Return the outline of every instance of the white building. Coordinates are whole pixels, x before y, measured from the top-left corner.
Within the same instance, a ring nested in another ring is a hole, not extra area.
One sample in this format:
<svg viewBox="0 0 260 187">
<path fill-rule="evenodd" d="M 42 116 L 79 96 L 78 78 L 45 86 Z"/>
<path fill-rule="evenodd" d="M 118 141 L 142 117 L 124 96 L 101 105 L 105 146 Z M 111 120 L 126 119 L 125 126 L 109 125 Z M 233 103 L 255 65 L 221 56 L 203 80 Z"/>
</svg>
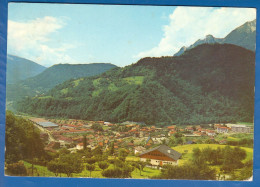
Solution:
<svg viewBox="0 0 260 187">
<path fill-rule="evenodd" d="M 144 152 L 139 155 L 141 161 L 145 162 L 148 160 L 150 160 L 150 164 L 156 166 L 162 166 L 166 164 L 173 165 L 178 165 L 178 161 L 182 154 L 176 151 L 165 145 L 161 145 L 151 149 L 150 149 Z"/>
<path fill-rule="evenodd" d="M 247 125 L 233 125 L 231 126 L 231 130 L 232 132 L 245 133 L 250 133 L 251 129 L 252 128 L 245 126 Z"/>
</svg>

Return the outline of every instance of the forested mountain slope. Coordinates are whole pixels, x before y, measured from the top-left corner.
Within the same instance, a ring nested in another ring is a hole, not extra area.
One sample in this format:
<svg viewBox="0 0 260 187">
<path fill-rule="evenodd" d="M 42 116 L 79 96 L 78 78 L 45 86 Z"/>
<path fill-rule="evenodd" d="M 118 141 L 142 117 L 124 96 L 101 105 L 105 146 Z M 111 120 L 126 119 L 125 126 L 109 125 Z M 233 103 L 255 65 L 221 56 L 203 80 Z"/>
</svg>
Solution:
<svg viewBox="0 0 260 187">
<path fill-rule="evenodd" d="M 116 68 L 106 72 L 98 76 L 69 81 L 57 86 L 44 95 L 40 97 L 29 98 L 17 103 L 17 109 L 22 112 L 49 117 L 57 117 L 78 118 L 92 120 L 102 120 L 114 122 L 122 122 L 128 120 L 143 122 L 147 124 L 163 125 L 176 124 L 188 124 L 209 123 L 243 121 L 253 121 L 254 99 L 254 74 L 255 54 L 251 51 L 241 47 L 229 44 L 203 44 L 185 52 L 182 56 L 176 57 L 146 58 L 142 59 L 135 64 L 122 68 Z"/>
</svg>

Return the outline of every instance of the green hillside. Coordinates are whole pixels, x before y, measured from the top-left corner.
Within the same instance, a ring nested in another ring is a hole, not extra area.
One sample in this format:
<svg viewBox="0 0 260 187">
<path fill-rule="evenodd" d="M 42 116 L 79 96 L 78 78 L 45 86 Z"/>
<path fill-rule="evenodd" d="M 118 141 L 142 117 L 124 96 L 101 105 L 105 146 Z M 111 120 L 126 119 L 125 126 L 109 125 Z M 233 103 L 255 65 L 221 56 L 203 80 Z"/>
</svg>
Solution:
<svg viewBox="0 0 260 187">
<path fill-rule="evenodd" d="M 78 118 L 92 120 L 102 120 L 114 122 L 133 121 L 145 122 L 147 124 L 163 125 L 176 124 L 188 124 L 245 121 L 249 122 L 253 120 L 254 92 L 254 64 L 255 60 L 254 53 L 241 47 L 228 44 L 203 44 L 185 52 L 182 56 L 176 57 L 146 58 L 142 59 L 135 64 L 122 68 L 116 68 L 98 76 L 80 79 L 66 82 L 57 86 L 41 97 L 28 98 L 16 104 L 19 111 L 31 114 L 50 117 L 57 117 Z"/>
<path fill-rule="evenodd" d="M 63 82 L 72 79 L 76 79 L 81 77 L 85 77 L 97 75 L 116 67 L 115 65 L 103 63 L 98 63 L 94 64 L 74 64 L 76 65 L 68 64 L 61 64 L 55 65 L 47 69 L 43 72 L 34 77 L 29 78 L 16 84 L 11 85 L 7 85 L 7 101 L 13 101 L 18 100 L 25 97 L 30 96 L 40 95 L 46 92 L 50 89 Z"/>
</svg>

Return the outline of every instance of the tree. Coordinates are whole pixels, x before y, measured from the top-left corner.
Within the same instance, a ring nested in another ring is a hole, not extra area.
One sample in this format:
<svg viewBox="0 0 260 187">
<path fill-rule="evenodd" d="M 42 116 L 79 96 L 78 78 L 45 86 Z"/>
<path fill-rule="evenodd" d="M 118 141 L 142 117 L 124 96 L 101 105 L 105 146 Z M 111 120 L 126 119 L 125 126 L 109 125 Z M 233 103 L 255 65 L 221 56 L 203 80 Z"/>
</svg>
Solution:
<svg viewBox="0 0 260 187">
<path fill-rule="evenodd" d="M 27 172 L 26 167 L 25 167 L 23 162 L 22 161 L 18 161 L 20 162 L 10 164 L 6 164 L 6 172 L 10 175 L 14 175 L 23 176 L 27 175 Z"/>
<path fill-rule="evenodd" d="M 125 163 L 123 163 L 125 162 L 119 159 L 114 159 L 114 164 L 113 162 L 114 166 L 115 169 L 115 167 L 122 168 L 123 167 Z"/>
<path fill-rule="evenodd" d="M 101 172 L 102 176 L 109 178 L 122 178 L 122 173 L 123 173 L 121 169 L 119 168 L 109 168 L 111 169 L 107 169 Z"/>
<path fill-rule="evenodd" d="M 112 142 L 110 148 L 109 153 L 111 154 L 109 155 L 114 155 L 114 142 Z"/>
<path fill-rule="evenodd" d="M 181 138 L 182 136 L 182 134 L 177 132 L 177 133 L 174 134 L 174 137 L 177 138 Z"/>
<path fill-rule="evenodd" d="M 201 150 L 198 148 L 194 148 L 193 151 L 192 158 L 192 162 L 196 165 L 200 165 L 204 163 L 204 159 L 203 161 Z"/>
<path fill-rule="evenodd" d="M 151 159 L 146 159 L 145 165 L 146 164 L 147 165 L 151 165 Z"/>
<path fill-rule="evenodd" d="M 92 153 L 90 148 L 85 148 L 87 149 L 83 151 L 85 152 L 83 152 L 85 157 L 87 158 L 91 158 L 92 157 Z"/>
<path fill-rule="evenodd" d="M 141 176 L 141 170 L 142 172 L 146 164 L 146 162 L 139 161 L 137 162 L 136 162 L 135 166 L 138 170 L 139 168 L 140 174 Z"/>
<path fill-rule="evenodd" d="M 83 137 L 83 150 L 86 150 L 87 144 L 87 139 L 85 134 Z"/>
<path fill-rule="evenodd" d="M 86 161 L 89 165 L 90 163 L 90 165 L 95 163 L 96 161 L 96 159 L 94 158 L 87 158 Z"/>
<path fill-rule="evenodd" d="M 81 173 L 83 169 L 83 167 L 81 159 L 79 155 L 73 154 L 69 154 L 67 155 L 61 155 L 61 156 L 58 160 L 58 161 L 60 164 L 61 169 L 61 173 L 65 173 L 68 177 L 71 177 L 72 175 L 72 173 Z"/>
<path fill-rule="evenodd" d="M 65 155 L 70 153 L 70 151 L 68 149 L 64 148 L 63 148 L 59 150 L 59 154 L 61 155 Z"/>
<path fill-rule="evenodd" d="M 19 160 L 23 160 L 25 159 L 29 161 L 32 165 L 32 176 L 33 174 L 34 168 L 34 164 L 35 160 L 39 159 L 43 159 L 46 157 L 46 153 L 44 150 L 44 145 L 40 137 L 40 135 L 39 130 L 35 128 L 33 124 L 29 121 L 20 117 L 17 117 L 13 115 L 10 111 L 6 111 L 6 150 L 5 159 L 7 164 L 18 162 Z"/>
<path fill-rule="evenodd" d="M 176 143 L 179 144 L 183 144 L 183 139 L 179 137 L 180 138 L 176 138 Z"/>
<path fill-rule="evenodd" d="M 114 168 L 106 169 L 101 173 L 104 177 L 111 178 L 131 178 L 131 172 L 132 172 L 134 168 L 127 164 L 123 165 L 122 167 L 118 167 Z"/>
<path fill-rule="evenodd" d="M 90 173 L 90 178 L 91 176 L 91 172 L 95 170 L 95 165 L 93 164 L 86 164 L 86 168 Z"/>
<path fill-rule="evenodd" d="M 55 174 L 56 178 L 61 172 L 62 174 L 63 169 L 62 171 L 62 167 L 63 165 L 57 160 L 54 160 L 50 161 L 47 165 L 47 169 Z"/>
<path fill-rule="evenodd" d="M 119 151 L 119 155 L 118 156 L 120 160 L 125 161 L 126 158 L 128 154 L 126 150 L 127 149 L 120 149 Z"/>
<path fill-rule="evenodd" d="M 109 165 L 107 162 L 103 161 L 102 161 L 98 163 L 98 165 L 100 168 L 101 169 L 104 171 L 104 169 L 107 169 Z"/>
<path fill-rule="evenodd" d="M 99 124 L 94 124 L 90 127 L 94 130 L 97 131 L 103 131 L 103 127 Z"/>
<path fill-rule="evenodd" d="M 92 154 L 95 156 L 99 155 L 102 156 L 103 152 L 101 147 L 99 146 L 97 147 L 94 149 L 93 148 Z"/>
<path fill-rule="evenodd" d="M 246 158 L 246 154 L 245 150 L 242 149 L 238 147 L 232 148 L 230 146 L 226 146 L 223 150 L 223 154 L 224 160 L 221 170 L 222 170 L 226 173 L 234 171 L 235 169 L 242 168 L 243 166 L 242 160 Z M 230 158 L 234 158 L 235 159 L 230 159 Z"/>
<path fill-rule="evenodd" d="M 216 178 L 216 171 L 213 169 L 212 169 L 205 165 L 203 167 L 196 165 L 195 165 L 192 163 L 186 163 L 185 165 L 179 166 L 165 165 L 161 171 L 161 174 L 155 178 L 166 179 L 183 179 L 202 180 L 215 180 Z"/>
</svg>

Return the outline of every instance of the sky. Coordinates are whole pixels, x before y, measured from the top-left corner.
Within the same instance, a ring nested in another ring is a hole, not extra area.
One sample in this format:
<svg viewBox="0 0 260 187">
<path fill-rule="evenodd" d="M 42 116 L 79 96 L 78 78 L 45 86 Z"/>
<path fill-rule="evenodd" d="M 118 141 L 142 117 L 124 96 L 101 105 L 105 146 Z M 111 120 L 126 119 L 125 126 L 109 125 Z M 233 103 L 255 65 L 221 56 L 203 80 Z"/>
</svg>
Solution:
<svg viewBox="0 0 260 187">
<path fill-rule="evenodd" d="M 223 8 L 203 7 L 159 6 L 119 5 L 55 4 L 29 3 L 9 3 L 8 12 L 8 53 L 31 60 L 46 67 L 62 63 L 76 64 L 99 63 L 111 63 L 121 67 L 132 64 L 145 57 L 173 56 L 182 46 L 189 46 L 197 40 L 205 37 L 206 35 L 211 34 L 215 37 L 222 38 L 234 29 L 248 21 L 253 21 L 256 17 L 256 9 L 252 8 Z"/>
</svg>

